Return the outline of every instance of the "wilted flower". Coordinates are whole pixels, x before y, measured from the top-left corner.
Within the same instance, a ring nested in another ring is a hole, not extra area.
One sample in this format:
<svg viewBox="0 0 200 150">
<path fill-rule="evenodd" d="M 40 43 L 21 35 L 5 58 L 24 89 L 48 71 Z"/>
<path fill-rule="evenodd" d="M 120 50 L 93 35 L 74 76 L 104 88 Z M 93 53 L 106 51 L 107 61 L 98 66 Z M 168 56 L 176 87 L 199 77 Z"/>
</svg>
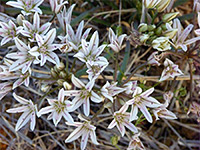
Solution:
<svg viewBox="0 0 200 150">
<path fill-rule="evenodd" d="M 48 119 L 53 119 L 54 125 L 57 126 L 57 125 L 60 121 L 63 116 L 68 122 L 72 123 L 74 122 L 73 119 L 69 113 L 72 107 L 70 106 L 72 106 L 72 102 L 68 101 L 70 100 L 65 100 L 64 97 L 65 96 L 64 93 L 64 89 L 59 90 L 58 99 L 47 99 L 49 104 L 51 105 L 41 109 L 38 113 L 38 117 L 39 117 L 44 114 L 51 113 L 48 117 Z"/>
<path fill-rule="evenodd" d="M 151 88 L 142 93 L 142 89 L 139 87 L 137 87 L 133 94 L 132 99 L 126 102 L 129 106 L 130 104 L 132 108 L 131 109 L 130 117 L 130 121 L 135 120 L 137 117 L 138 111 L 138 107 L 142 113 L 143 113 L 145 118 L 146 118 L 148 122 L 152 123 L 152 117 L 147 108 L 147 107 L 154 108 L 161 106 L 160 102 L 159 102 L 154 98 L 150 96 L 149 96 L 154 90 L 154 88 Z"/>
<path fill-rule="evenodd" d="M 149 57 L 147 60 L 148 62 L 147 63 L 151 65 L 156 65 L 160 66 L 159 60 L 160 61 L 162 57 L 162 54 L 158 55 L 158 52 L 153 52 Z"/>
<path fill-rule="evenodd" d="M 88 73 L 88 76 L 89 80 L 93 80 L 97 79 L 100 74 L 108 65 L 109 64 L 106 58 L 105 57 L 101 57 L 101 56 L 97 58 L 95 58 L 97 59 L 91 62 L 86 63 L 87 67 L 88 68 L 86 72 Z"/>
<path fill-rule="evenodd" d="M 200 104 L 196 102 L 192 102 L 192 104 L 191 104 L 187 114 L 189 114 L 191 112 L 197 116 L 197 121 L 200 122 Z"/>
<path fill-rule="evenodd" d="M 53 43 L 56 36 L 56 31 L 55 29 L 51 29 L 46 35 L 44 38 L 38 34 L 36 34 L 36 39 L 38 46 L 34 46 L 34 47 L 30 49 L 29 53 L 33 56 L 35 56 L 38 61 L 39 61 L 41 66 L 42 66 L 46 63 L 46 59 L 47 60 L 59 66 L 60 62 L 59 58 L 56 53 L 52 52 L 55 50 L 59 48 L 61 46 L 58 44 L 51 44 Z M 40 56 L 40 60 L 39 58 Z"/>
<path fill-rule="evenodd" d="M 90 121 L 88 121 L 79 115 L 78 118 L 85 122 L 81 123 L 82 122 L 76 122 L 72 123 L 66 122 L 67 125 L 73 126 L 77 127 L 68 137 L 65 141 L 67 143 L 69 143 L 77 139 L 81 136 L 82 136 L 81 139 L 81 150 L 84 150 L 86 147 L 88 141 L 89 135 L 91 139 L 94 144 L 98 145 L 99 143 L 97 142 L 96 133 L 95 134 L 96 127 L 92 125 L 91 125 Z"/>
<path fill-rule="evenodd" d="M 65 30 L 66 32 L 66 25 L 69 24 L 70 24 L 71 20 L 72 13 L 73 9 L 74 8 L 76 4 L 73 4 L 73 6 L 72 4 L 66 12 L 66 8 L 64 5 L 64 9 L 58 14 L 57 15 L 58 20 L 60 25 L 64 32 Z"/>
<path fill-rule="evenodd" d="M 33 104 L 34 103 L 30 100 L 27 100 L 19 96 L 14 93 L 13 92 L 13 96 L 20 104 L 21 102 L 22 106 L 16 108 L 12 108 L 7 110 L 8 113 L 19 113 L 23 112 L 23 113 L 18 120 L 16 126 L 15 125 L 15 130 L 17 131 L 21 128 L 26 124 L 27 124 L 30 119 L 30 129 L 33 131 L 35 127 L 36 121 L 37 106 Z"/>
<path fill-rule="evenodd" d="M 82 36 L 82 34 L 84 26 L 84 21 L 81 21 L 81 22 L 78 27 L 76 34 L 74 32 L 70 24 L 66 24 L 66 31 L 67 35 L 64 37 L 59 36 L 61 37 L 59 37 L 63 42 L 64 43 L 62 47 L 61 46 L 61 51 L 64 52 L 69 52 L 73 50 L 78 51 L 80 49 L 81 43 L 81 39 L 85 39 L 86 40 L 91 29 L 92 28 L 88 28 L 83 34 Z"/>
<path fill-rule="evenodd" d="M 130 81 L 127 83 L 123 85 L 125 86 L 123 86 L 125 89 L 125 93 L 128 94 L 132 94 L 136 89 L 137 85 L 137 81 Z"/>
<path fill-rule="evenodd" d="M 189 24 L 182 32 L 182 26 L 179 20 L 180 19 L 175 18 L 177 19 L 174 19 L 173 26 L 174 29 L 178 29 L 177 33 L 176 34 L 173 39 L 172 38 L 173 43 L 171 43 L 176 49 L 181 48 L 182 48 L 183 51 L 187 51 L 187 45 L 189 45 L 196 42 L 196 41 L 200 40 L 200 36 L 198 37 L 196 37 L 186 40 L 189 34 L 192 30 L 194 26 L 195 25 Z"/>
<path fill-rule="evenodd" d="M 176 77 L 174 76 L 179 76 L 183 74 L 182 71 L 177 67 L 179 66 L 175 64 L 170 60 L 166 58 L 164 62 L 165 69 L 163 70 L 160 80 L 159 80 L 160 82 L 165 80 L 171 77 L 172 78 Z"/>
<path fill-rule="evenodd" d="M 111 47 L 113 51 L 115 51 L 117 53 L 122 49 L 122 45 L 124 38 L 128 35 L 124 34 L 120 35 L 119 37 L 116 35 L 115 34 L 111 28 L 109 28 L 109 39 L 111 44 L 108 45 L 108 47 Z"/>
<path fill-rule="evenodd" d="M 155 40 L 153 40 L 152 44 L 153 48 L 159 50 L 160 51 L 164 51 L 172 49 L 171 48 L 169 41 L 169 37 L 160 37 L 156 38 Z"/>
<path fill-rule="evenodd" d="M 52 11 L 57 14 L 58 13 L 59 13 L 62 8 L 65 4 L 69 4 L 67 3 L 69 2 L 64 0 L 64 3 L 63 0 L 49 0 L 51 8 Z"/>
<path fill-rule="evenodd" d="M 108 98 L 112 103 L 113 101 L 113 97 L 118 94 L 126 90 L 125 88 L 121 88 L 116 86 L 117 84 L 117 82 L 113 83 L 111 83 L 111 84 L 107 81 L 105 85 L 101 88 L 101 93 L 104 97 Z"/>
<path fill-rule="evenodd" d="M 20 52 L 16 52 L 7 54 L 6 57 L 9 58 L 13 59 L 17 59 L 17 61 L 12 63 L 13 64 L 9 67 L 9 71 L 15 71 L 21 69 L 22 69 L 22 74 L 26 73 L 29 69 L 32 63 L 34 62 L 35 58 L 36 57 L 31 56 L 29 53 L 30 47 L 25 44 L 25 43 L 20 40 L 21 39 L 16 38 L 15 40 L 15 44 L 18 49 L 19 51 L 20 49 Z M 36 61 L 35 63 L 37 63 Z"/>
<path fill-rule="evenodd" d="M 44 0 L 17 0 L 17 2 L 14 1 L 10 1 L 5 4 L 12 6 L 13 7 L 15 7 L 23 10 L 21 11 L 23 15 L 29 15 L 33 12 L 37 12 L 41 14 L 42 14 L 42 12 L 40 8 L 39 9 L 39 5 L 41 5 L 42 4 Z"/>
<path fill-rule="evenodd" d="M 128 150 L 145 150 L 145 148 L 142 142 L 139 137 L 140 135 L 140 133 L 137 133 L 133 135 L 130 142 L 129 141 L 129 145 L 127 149 Z"/>
<path fill-rule="evenodd" d="M 159 120 L 159 118 L 172 119 L 177 119 L 176 115 L 172 112 L 166 109 L 168 106 L 170 101 L 173 96 L 173 93 L 172 92 L 168 92 L 164 94 L 163 97 L 165 99 L 165 103 L 158 107 L 154 109 L 153 108 L 153 113 L 156 118 L 156 120 Z"/>
<path fill-rule="evenodd" d="M 78 51 L 79 52 L 75 54 L 74 57 L 76 57 L 83 62 L 91 62 L 96 60 L 96 59 L 102 52 L 106 46 L 107 45 L 103 45 L 99 46 L 99 36 L 97 31 L 95 31 L 92 36 L 90 40 L 90 42 L 86 42 L 85 38 L 84 40 L 83 38 L 81 42 L 82 44 L 82 48 Z"/>
<path fill-rule="evenodd" d="M 52 23 L 48 22 L 44 24 L 40 27 L 40 18 L 37 12 L 36 12 L 33 17 L 33 24 L 32 24 L 28 21 L 27 20 L 23 20 L 23 30 L 20 30 L 20 33 L 25 36 L 30 38 L 28 39 L 32 42 L 36 41 L 36 34 L 38 34 L 42 36 L 44 36 L 47 32 L 49 29 L 51 25 L 51 24 Z"/>
<path fill-rule="evenodd" d="M 90 112 L 90 100 L 91 100 L 96 103 L 100 103 L 102 100 L 92 89 L 94 85 L 94 80 L 89 81 L 86 85 L 81 81 L 73 75 L 71 79 L 73 84 L 78 88 L 80 88 L 80 90 L 66 90 L 65 93 L 66 96 L 74 97 L 74 99 L 72 101 L 73 104 L 72 109 L 74 110 L 78 108 L 83 104 L 84 115 L 88 116 Z"/>
<path fill-rule="evenodd" d="M 122 106 L 119 111 L 114 112 L 114 116 L 113 114 L 114 120 L 109 124 L 108 129 L 112 129 L 113 127 L 117 126 L 117 127 L 123 137 L 124 136 L 126 129 L 125 131 L 125 127 L 126 127 L 133 132 L 136 132 L 134 133 L 138 132 L 137 128 L 130 122 L 129 123 L 130 113 L 126 112 L 127 108 L 128 110 L 128 105 L 126 104 Z"/>
<path fill-rule="evenodd" d="M 5 44 L 11 40 L 15 39 L 20 32 L 20 29 L 21 31 L 22 27 L 16 27 L 16 26 L 11 19 L 8 23 L 2 22 L 0 22 L 0 27 L 1 25 L 0 32 L 0 36 L 4 37 L 3 38 L 1 41 L 1 46 Z"/>
</svg>

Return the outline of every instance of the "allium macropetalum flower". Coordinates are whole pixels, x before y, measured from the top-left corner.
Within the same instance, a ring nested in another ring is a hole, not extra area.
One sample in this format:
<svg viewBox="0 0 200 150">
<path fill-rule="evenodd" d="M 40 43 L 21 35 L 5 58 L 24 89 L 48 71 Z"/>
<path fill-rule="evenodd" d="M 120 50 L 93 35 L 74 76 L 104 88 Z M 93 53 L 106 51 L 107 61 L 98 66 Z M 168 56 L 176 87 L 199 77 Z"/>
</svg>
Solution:
<svg viewBox="0 0 200 150">
<path fill-rule="evenodd" d="M 22 28 L 23 27 L 16 27 L 16 26 L 11 19 L 8 23 L 2 22 L 0 22 L 0 27 L 1 25 L 0 32 L 0 36 L 4 37 L 3 38 L 1 41 L 1 46 L 5 44 L 11 40 L 15 39 L 19 33 Z"/>
<path fill-rule="evenodd" d="M 117 34 L 116 36 L 114 32 L 110 27 L 109 30 L 109 39 L 111 44 L 108 45 L 108 47 L 111 47 L 114 52 L 118 53 L 122 48 L 122 45 L 124 38 L 128 35 L 124 34 L 120 35 L 118 38 Z"/>
<path fill-rule="evenodd" d="M 2 82 L 4 83 L 0 83 L 0 99 L 1 101 L 3 97 L 7 95 L 11 90 L 12 92 L 12 82 Z"/>
<path fill-rule="evenodd" d="M 178 29 L 177 33 L 176 34 L 172 40 L 174 42 L 170 43 L 177 49 L 180 48 L 184 51 L 187 51 L 188 48 L 186 47 L 189 45 L 196 42 L 196 41 L 200 40 L 200 36 L 198 37 L 196 37 L 186 40 L 192 30 L 194 26 L 195 25 L 189 24 L 182 32 L 182 28 L 183 28 L 181 24 L 179 19 L 175 18 L 177 19 L 174 19 L 173 26 L 174 29 Z M 198 32 L 198 31 L 199 30 L 195 31 Z"/>
<path fill-rule="evenodd" d="M 20 31 L 21 34 L 27 37 L 29 37 L 29 40 L 32 42 L 36 41 L 36 34 L 38 34 L 42 36 L 44 36 L 47 32 L 49 29 L 51 25 L 51 24 L 52 23 L 48 22 L 44 24 L 40 27 L 40 18 L 37 12 L 36 12 L 33 17 L 33 24 L 32 24 L 28 21 L 27 20 L 23 20 L 23 30 Z"/>
<path fill-rule="evenodd" d="M 139 137 L 140 135 L 140 133 L 137 133 L 133 135 L 130 142 L 129 141 L 129 145 L 127 149 L 128 150 L 145 150 L 145 148 L 142 142 Z"/>
<path fill-rule="evenodd" d="M 64 5 L 64 9 L 58 14 L 57 15 L 58 20 L 60 25 L 64 32 L 65 31 L 66 33 L 66 25 L 69 24 L 70 24 L 71 20 L 72 12 L 76 4 L 72 4 L 68 9 L 67 11 L 65 6 Z"/>
<path fill-rule="evenodd" d="M 42 4 L 44 0 L 17 0 L 17 2 L 15 1 L 10 1 L 5 4 L 12 6 L 13 7 L 15 7 L 23 10 L 21 11 L 23 15 L 29 15 L 34 12 L 39 12 L 37 13 L 42 14 L 42 12 L 40 8 L 39 9 L 39 5 L 41 5 Z"/>
<path fill-rule="evenodd" d="M 136 129 L 135 125 L 130 122 L 129 123 L 130 113 L 126 112 L 127 108 L 128 110 L 128 105 L 126 104 L 122 106 L 119 111 L 114 112 L 114 116 L 113 114 L 114 120 L 109 124 L 108 129 L 112 129 L 113 127 L 117 126 L 117 127 L 120 132 L 122 136 L 123 137 L 125 133 L 126 129 L 125 131 L 125 127 L 126 127 L 133 132 L 136 132 L 134 133 L 138 132 L 137 127 Z"/>
<path fill-rule="evenodd" d="M 86 72 L 88 73 L 88 77 L 90 81 L 93 80 L 97 79 L 100 74 L 108 65 L 109 64 L 106 58 L 105 57 L 101 57 L 101 56 L 97 58 L 95 58 L 97 59 L 91 62 L 88 62 L 86 63 L 87 67 L 88 68 Z"/>
<path fill-rule="evenodd" d="M 48 117 L 48 119 L 53 119 L 54 125 L 57 126 L 57 125 L 60 121 L 63 116 L 68 122 L 72 123 L 74 122 L 72 116 L 69 114 L 72 104 L 69 100 L 65 100 L 64 95 L 65 97 L 64 93 L 64 89 L 59 90 L 58 99 L 47 99 L 49 104 L 51 105 L 46 107 L 45 107 L 41 109 L 38 113 L 38 117 L 39 117 L 44 114 L 51 113 Z"/>
<path fill-rule="evenodd" d="M 149 57 L 147 60 L 148 62 L 147 63 L 151 65 L 155 65 L 160 66 L 159 60 L 160 61 L 162 57 L 162 55 L 158 55 L 158 52 L 153 52 Z"/>
<path fill-rule="evenodd" d="M 21 128 L 26 124 L 27 124 L 30 119 L 30 129 L 33 131 L 35 127 L 36 121 L 37 106 L 33 104 L 33 103 L 31 100 L 27 100 L 19 96 L 14 93 L 13 92 L 13 97 L 21 104 L 23 105 L 21 106 L 16 108 L 12 108 L 7 110 L 8 113 L 19 113 L 23 112 L 23 113 L 18 120 L 16 126 L 15 125 L 15 130 L 17 131 Z"/>
<path fill-rule="evenodd" d="M 51 8 L 52 11 L 57 14 L 58 13 L 59 13 L 61 9 L 62 9 L 65 4 L 69 4 L 67 3 L 69 2 L 64 0 L 64 3 L 63 0 L 49 0 L 49 1 Z"/>
<path fill-rule="evenodd" d="M 31 56 L 29 53 L 30 47 L 25 44 L 25 43 L 20 40 L 21 39 L 16 38 L 15 40 L 15 44 L 17 48 L 19 51 L 20 52 L 9 53 L 5 56 L 8 58 L 13 59 L 17 59 L 17 61 L 13 62 L 11 66 L 9 67 L 9 71 L 16 71 L 20 69 L 23 69 L 21 70 L 22 74 L 25 74 L 29 69 L 32 63 L 34 62 L 35 58 L 36 57 Z M 35 63 L 37 63 L 36 61 Z"/>
<path fill-rule="evenodd" d="M 96 59 L 102 52 L 106 46 L 107 45 L 103 45 L 99 46 L 99 36 L 97 31 L 95 31 L 92 36 L 90 40 L 90 42 L 86 42 L 85 38 L 84 40 L 83 38 L 81 42 L 82 44 L 82 48 L 78 51 L 79 52 L 75 54 L 74 57 L 76 57 L 83 62 L 87 63 L 86 62 L 88 61 L 91 62 L 95 60 L 96 60 Z"/>
<path fill-rule="evenodd" d="M 59 58 L 56 53 L 52 52 L 55 50 L 59 48 L 61 46 L 58 44 L 51 44 L 53 43 L 56 36 L 56 29 L 51 29 L 46 35 L 44 38 L 38 34 L 36 34 L 36 39 L 38 46 L 34 46 L 34 47 L 30 49 L 29 53 L 33 56 L 35 56 L 38 61 L 39 61 L 41 66 L 42 66 L 46 63 L 46 59 L 47 60 L 59 66 L 60 62 Z"/>
<path fill-rule="evenodd" d="M 197 29 L 194 31 L 197 36 L 200 36 L 200 28 L 198 29 Z M 198 17 L 197 18 L 199 28 L 200 26 L 200 12 L 198 12 Z M 199 10 L 200 8 L 200 1 L 199 3 Z"/>
<path fill-rule="evenodd" d="M 137 81 L 130 81 L 127 83 L 123 85 L 125 86 L 123 86 L 125 89 L 125 93 L 128 94 L 132 94 L 136 89 L 137 85 Z"/>
<path fill-rule="evenodd" d="M 156 38 L 155 40 L 153 40 L 152 44 L 153 48 L 158 50 L 159 51 L 164 51 L 172 49 L 171 48 L 169 41 L 169 37 L 160 37 Z"/>
<path fill-rule="evenodd" d="M 177 67 L 179 66 L 175 64 L 170 60 L 166 58 L 164 62 L 165 69 L 163 71 L 161 75 L 161 77 L 159 81 L 160 81 L 160 82 L 165 80 L 171 77 L 172 78 L 176 77 L 174 76 L 179 76 L 183 74 L 182 71 Z"/>
<path fill-rule="evenodd" d="M 92 28 L 88 28 L 83 34 L 82 36 L 82 34 L 84 26 L 84 21 L 81 21 L 81 22 L 78 27 L 76 34 L 75 34 L 73 29 L 72 28 L 70 24 L 66 24 L 66 31 L 67 35 L 64 37 L 60 37 L 60 38 L 63 42 L 64 44 L 61 49 L 61 51 L 65 52 L 69 52 L 73 50 L 78 51 L 80 49 L 81 43 L 81 39 L 85 39 L 86 40 L 88 36 L 91 29 Z"/>
<path fill-rule="evenodd" d="M 84 122 L 76 122 L 72 123 L 66 122 L 67 125 L 73 126 L 77 127 L 68 137 L 65 141 L 67 143 L 69 143 L 77 139 L 81 136 L 81 150 L 85 150 L 86 148 L 86 146 L 88 141 L 89 135 L 91 139 L 94 144 L 99 145 L 98 141 L 97 143 L 96 132 L 95 134 L 96 127 L 92 125 L 91 125 L 90 121 L 89 121 L 85 119 L 79 115 L 78 118 Z"/>
<path fill-rule="evenodd" d="M 118 94 L 126 90 L 125 88 L 121 88 L 116 86 L 117 84 L 117 82 L 113 83 L 111 83 L 111 84 L 107 81 L 105 85 L 101 88 L 101 93 L 104 97 L 108 98 L 112 103 L 113 101 L 113 97 Z"/>
<path fill-rule="evenodd" d="M 14 89 L 24 83 L 26 87 L 27 86 L 28 88 L 29 82 L 29 78 L 31 74 L 31 70 L 29 69 L 26 73 L 22 74 L 21 71 L 19 71 L 13 72 L 9 71 L 10 66 L 14 63 L 13 61 L 6 59 L 4 59 L 4 61 L 5 65 L 0 65 L 0 80 L 4 81 L 9 80 L 9 81 L 13 79 L 17 79 L 16 81 L 12 81 L 14 82 L 12 88 L 13 89 Z"/>
<path fill-rule="evenodd" d="M 130 121 L 135 120 L 137 117 L 138 111 L 138 107 L 142 113 L 147 120 L 148 122 L 152 123 L 152 117 L 147 108 L 147 107 L 151 108 L 155 108 L 160 106 L 161 105 L 160 102 L 159 102 L 154 98 L 150 96 L 149 95 L 153 93 L 154 89 L 155 88 L 151 88 L 142 93 L 142 89 L 139 87 L 138 86 L 133 94 L 133 98 L 125 103 L 129 104 L 127 105 L 131 105 Z"/>
<path fill-rule="evenodd" d="M 90 110 L 90 100 L 91 100 L 96 103 L 100 103 L 102 100 L 102 98 L 97 95 L 92 89 L 94 85 L 94 80 L 89 81 L 86 85 L 81 81 L 73 75 L 71 79 L 73 84 L 78 88 L 80 88 L 80 90 L 66 90 L 65 93 L 66 96 L 74 97 L 74 99 L 72 101 L 73 104 L 72 109 L 75 110 L 81 106 L 83 103 L 83 110 L 85 115 L 88 116 L 89 116 Z"/>
<path fill-rule="evenodd" d="M 168 101 L 165 101 L 165 103 L 158 107 L 154 109 L 153 108 L 153 113 L 156 118 L 156 120 L 159 120 L 159 118 L 170 119 L 177 119 L 176 115 L 172 112 L 166 109 L 168 107 L 169 103 Z"/>
<path fill-rule="evenodd" d="M 193 11 L 200 12 L 200 0 L 194 0 L 193 5 Z"/>
</svg>

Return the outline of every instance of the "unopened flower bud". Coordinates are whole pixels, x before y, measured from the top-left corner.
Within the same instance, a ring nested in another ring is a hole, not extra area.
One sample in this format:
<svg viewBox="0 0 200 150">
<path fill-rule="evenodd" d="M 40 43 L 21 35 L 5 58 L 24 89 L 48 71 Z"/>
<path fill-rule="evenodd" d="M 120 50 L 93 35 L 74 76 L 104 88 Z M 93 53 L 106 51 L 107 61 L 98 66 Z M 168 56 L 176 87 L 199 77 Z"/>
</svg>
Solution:
<svg viewBox="0 0 200 150">
<path fill-rule="evenodd" d="M 53 69 L 55 68 L 51 68 L 51 75 L 52 77 L 57 78 L 58 76 L 57 72 Z"/>
<path fill-rule="evenodd" d="M 59 77 L 62 78 L 66 78 L 67 76 L 66 72 L 65 71 L 61 71 L 59 74 Z"/>
<path fill-rule="evenodd" d="M 60 79 L 58 80 L 57 81 L 58 85 L 63 86 L 63 83 L 66 81 L 64 79 Z"/>
<path fill-rule="evenodd" d="M 63 70 L 65 68 L 65 64 L 62 62 L 61 61 L 59 66 L 56 66 L 56 67 L 58 70 L 59 71 Z"/>
<path fill-rule="evenodd" d="M 140 38 L 140 42 L 144 43 L 149 39 L 149 35 L 147 34 L 143 34 L 138 38 Z"/>
<path fill-rule="evenodd" d="M 155 30 L 155 34 L 157 35 L 161 35 L 162 33 L 162 29 L 163 28 L 159 27 Z"/>
<path fill-rule="evenodd" d="M 172 13 L 168 13 L 163 16 L 162 19 L 163 22 L 168 22 L 175 18 L 179 13 L 180 12 L 174 12 Z"/>
<path fill-rule="evenodd" d="M 68 90 L 72 89 L 72 84 L 71 86 L 68 82 L 64 81 L 66 82 L 63 82 L 63 85 L 66 90 Z"/>
<path fill-rule="evenodd" d="M 162 24 L 161 27 L 163 30 L 167 30 L 166 24 Z"/>
<path fill-rule="evenodd" d="M 155 25 L 148 25 L 148 31 L 152 31 L 157 27 Z"/>
<path fill-rule="evenodd" d="M 175 36 L 178 30 L 179 29 L 172 29 L 167 31 L 163 34 L 165 37 L 169 37 L 171 39 Z"/>
<path fill-rule="evenodd" d="M 43 84 L 41 87 L 41 91 L 43 92 L 47 92 L 48 90 L 48 88 L 49 90 L 51 86 L 46 84 Z"/>
<path fill-rule="evenodd" d="M 170 4 L 171 0 L 159 0 L 161 1 L 157 4 L 157 8 L 158 12 L 161 12 L 165 10 L 169 4 Z"/>
<path fill-rule="evenodd" d="M 148 28 L 148 25 L 144 23 L 141 23 L 138 28 L 139 32 L 146 32 Z"/>
<path fill-rule="evenodd" d="M 25 20 L 25 17 L 21 14 L 20 13 L 17 17 L 16 22 L 17 20 L 18 25 L 22 26 L 23 24 L 23 20 Z"/>
</svg>

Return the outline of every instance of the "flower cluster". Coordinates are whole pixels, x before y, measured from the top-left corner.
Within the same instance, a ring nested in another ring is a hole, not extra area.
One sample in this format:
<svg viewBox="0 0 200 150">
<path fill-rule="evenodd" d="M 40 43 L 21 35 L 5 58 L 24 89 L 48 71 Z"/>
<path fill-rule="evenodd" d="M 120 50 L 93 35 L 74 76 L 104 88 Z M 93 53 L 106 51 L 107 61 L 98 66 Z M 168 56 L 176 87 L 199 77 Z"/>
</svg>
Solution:
<svg viewBox="0 0 200 150">
<path fill-rule="evenodd" d="M 15 89 L 16 94 L 20 86 L 31 91 L 36 87 L 35 93 L 43 92 L 44 96 L 40 99 L 36 96 L 30 100 L 24 99 L 29 95 L 19 96 L 13 93 L 14 99 L 21 103 L 19 107 L 7 109 L 7 113 L 23 113 L 16 122 L 15 130 L 18 131 L 30 121 L 30 128 L 33 132 L 35 128 L 37 119 L 43 118 L 42 115 L 49 114 L 46 120 L 53 120 L 54 127 L 59 127 L 62 122 L 62 119 L 66 121 L 67 129 L 71 126 L 77 127 L 68 136 L 64 142 L 69 143 L 80 138 L 80 150 L 86 149 L 88 141 L 96 145 L 103 145 L 96 135 L 99 123 L 95 120 L 99 118 L 106 108 L 109 118 L 104 120 L 107 125 L 108 131 L 115 131 L 115 125 L 118 130 L 117 135 L 125 136 L 129 137 L 130 142 L 128 146 L 128 150 L 137 149 L 146 149 L 139 137 L 141 132 L 139 128 L 144 120 L 150 124 L 160 119 L 177 119 L 176 115 L 167 107 L 174 95 L 173 90 L 168 92 L 157 92 L 158 84 L 168 82 L 165 80 L 176 80 L 176 77 L 183 75 L 182 68 L 179 61 L 173 61 L 176 57 L 180 58 L 191 65 L 189 59 L 196 58 L 196 50 L 199 45 L 194 45 L 200 38 L 200 29 L 194 29 L 195 36 L 190 37 L 194 25 L 190 24 L 184 29 L 179 19 L 177 18 L 178 12 L 169 12 L 173 4 L 171 0 L 142 0 L 142 10 L 141 21 L 137 28 L 129 35 L 119 32 L 121 25 L 115 32 L 114 28 L 108 28 L 108 34 L 101 39 L 101 33 L 83 20 L 75 28 L 72 22 L 72 12 L 75 7 L 75 3 L 67 8 L 68 1 L 58 0 L 49 0 L 49 5 L 53 13 L 52 18 L 44 23 L 42 16 L 39 16 L 43 13 L 39 6 L 43 4 L 43 0 L 18 0 L 7 2 L 7 5 L 21 9 L 21 14 L 17 15 L 17 19 L 6 21 L 0 21 L 0 27 L 1 45 L 8 48 L 0 66 L 0 100 Z M 142 79 L 144 70 L 143 67 L 146 67 L 145 74 L 149 74 L 151 68 L 156 69 L 155 74 L 159 73 L 160 67 L 162 72 L 160 76 L 156 76 L 158 83 L 145 85 L 146 81 Z M 191 105 L 190 111 L 194 113 L 199 117 L 199 111 L 197 102 Z M 149 47 L 147 51 L 151 54 L 142 61 L 137 61 L 147 54 L 145 50 L 141 57 L 138 56 L 143 48 Z M 194 1 L 194 10 L 200 10 L 200 2 Z M 197 16 L 199 28 L 200 26 L 200 11 Z M 134 45 L 135 51 L 131 52 L 131 44 Z M 137 35 L 137 45 L 135 42 L 133 35 Z M 186 69 L 183 74 L 188 74 Z M 141 77 L 136 74 L 141 72 Z M 52 22 L 56 18 L 58 22 Z M 191 75 L 193 70 L 190 70 L 190 77 Z M 169 13 L 162 13 L 166 10 Z M 82 122 L 77 122 L 79 118 Z M 131 79 L 135 77 L 135 81 Z"/>
</svg>

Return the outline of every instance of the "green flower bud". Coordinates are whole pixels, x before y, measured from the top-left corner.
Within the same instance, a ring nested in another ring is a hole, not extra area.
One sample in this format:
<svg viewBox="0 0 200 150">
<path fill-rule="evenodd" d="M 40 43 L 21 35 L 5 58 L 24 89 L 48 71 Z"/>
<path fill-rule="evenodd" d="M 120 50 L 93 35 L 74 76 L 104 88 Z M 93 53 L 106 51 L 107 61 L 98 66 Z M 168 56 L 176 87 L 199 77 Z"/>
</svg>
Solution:
<svg viewBox="0 0 200 150">
<path fill-rule="evenodd" d="M 66 81 L 64 79 L 60 79 L 58 80 L 57 81 L 58 85 L 63 86 L 63 83 Z"/>
<path fill-rule="evenodd" d="M 157 27 L 154 25 L 148 25 L 148 31 L 155 31 L 153 30 Z"/>
<path fill-rule="evenodd" d="M 148 25 L 144 23 L 141 23 L 138 27 L 138 31 L 141 32 L 146 32 L 148 28 Z"/>
<path fill-rule="evenodd" d="M 172 13 L 168 13 L 163 16 L 162 19 L 163 22 L 168 22 L 175 18 L 179 13 L 180 12 L 174 12 Z"/>
<path fill-rule="evenodd" d="M 155 30 L 155 34 L 157 35 L 161 35 L 162 33 L 162 29 L 163 28 L 159 27 Z"/>
<path fill-rule="evenodd" d="M 59 77 L 58 76 L 57 72 L 54 71 L 54 68 L 51 68 L 51 76 L 55 78 Z"/>
</svg>

